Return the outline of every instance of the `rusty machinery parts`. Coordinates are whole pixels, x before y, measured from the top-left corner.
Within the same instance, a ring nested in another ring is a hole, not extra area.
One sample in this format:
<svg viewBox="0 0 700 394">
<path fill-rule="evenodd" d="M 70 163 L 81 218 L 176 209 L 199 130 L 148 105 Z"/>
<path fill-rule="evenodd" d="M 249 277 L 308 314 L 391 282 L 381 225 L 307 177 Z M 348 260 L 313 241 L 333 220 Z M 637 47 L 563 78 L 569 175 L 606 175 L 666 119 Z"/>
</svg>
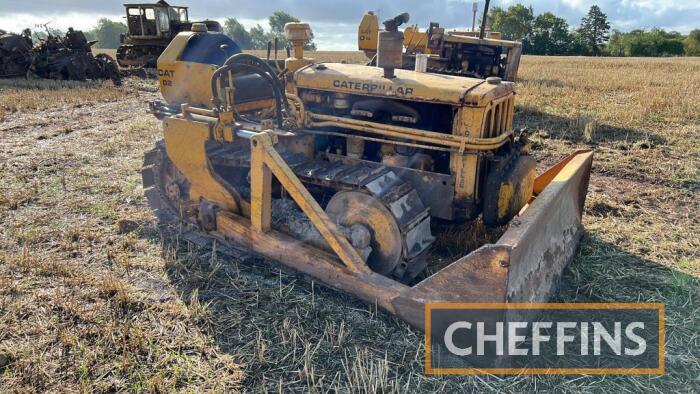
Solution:
<svg viewBox="0 0 700 394">
<path fill-rule="evenodd" d="M 507 81 L 516 81 L 522 50 L 521 42 L 502 40 L 499 33 L 485 30 L 486 25 L 482 23 L 482 30 L 478 32 L 448 30 L 432 21 L 426 31 L 421 31 L 416 24 L 405 28 L 399 42 L 397 30 L 398 25 L 408 22 L 408 14 L 403 14 L 384 22 L 385 30 L 379 30 L 378 16 L 369 11 L 362 18 L 358 28 L 358 49 L 365 52 L 372 65 L 377 65 L 377 53 L 380 45 L 385 49 L 399 47 L 401 54 L 396 56 L 397 51 L 390 51 L 396 68 L 414 70 L 417 62 L 426 61 L 425 71 L 433 73 L 462 76 L 477 78 L 497 77 Z M 489 2 L 486 2 L 483 19 L 487 18 Z"/>
<path fill-rule="evenodd" d="M 91 47 L 97 42 L 87 40 L 83 32 L 70 28 L 64 37 L 49 34 L 34 46 L 31 37 L 31 32 L 27 29 L 20 35 L 8 33 L 0 35 L 0 77 L 24 77 L 29 76 L 41 78 L 65 80 L 108 79 L 113 81 L 115 85 L 121 84 L 121 78 L 118 66 L 112 58 L 105 54 L 93 55 Z"/>
<path fill-rule="evenodd" d="M 124 68 L 136 67 L 141 68 L 154 68 L 158 58 L 172 40 L 179 32 L 192 30 L 196 25 L 210 32 L 223 32 L 222 26 L 217 22 L 209 20 L 194 22 L 190 21 L 188 7 L 172 6 L 163 0 L 153 3 L 147 3 L 125 4 L 126 17 L 128 32 L 120 37 L 120 45 L 117 51 L 117 60 L 120 66 Z"/>
</svg>

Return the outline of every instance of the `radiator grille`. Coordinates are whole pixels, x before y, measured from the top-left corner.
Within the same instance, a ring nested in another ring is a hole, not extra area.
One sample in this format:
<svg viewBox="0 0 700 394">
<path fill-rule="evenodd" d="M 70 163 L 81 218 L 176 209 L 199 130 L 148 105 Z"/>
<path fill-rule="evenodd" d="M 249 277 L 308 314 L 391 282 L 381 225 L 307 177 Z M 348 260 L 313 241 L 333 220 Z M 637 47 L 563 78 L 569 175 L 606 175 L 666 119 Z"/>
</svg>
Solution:
<svg viewBox="0 0 700 394">
<path fill-rule="evenodd" d="M 484 121 L 484 131 L 482 135 L 485 138 L 495 137 L 511 130 L 513 126 L 514 105 L 515 101 L 514 95 L 512 94 L 493 101 L 487 111 Z"/>
</svg>

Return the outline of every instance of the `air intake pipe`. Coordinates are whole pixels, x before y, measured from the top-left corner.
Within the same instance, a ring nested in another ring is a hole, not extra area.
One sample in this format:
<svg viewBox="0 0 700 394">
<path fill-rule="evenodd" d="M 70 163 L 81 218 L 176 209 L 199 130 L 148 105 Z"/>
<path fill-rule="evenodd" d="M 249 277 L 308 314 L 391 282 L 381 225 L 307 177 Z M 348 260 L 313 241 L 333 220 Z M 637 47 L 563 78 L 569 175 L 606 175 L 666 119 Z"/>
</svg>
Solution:
<svg viewBox="0 0 700 394">
<path fill-rule="evenodd" d="M 483 39 L 485 37 L 485 33 L 486 27 L 488 20 L 488 14 L 490 2 L 490 0 L 485 0 L 484 12 L 483 14 L 480 31 L 479 38 L 479 39 Z"/>
<path fill-rule="evenodd" d="M 377 62 L 377 66 L 383 68 L 385 78 L 395 78 L 394 70 L 403 66 L 403 46 L 404 34 L 397 29 L 402 24 L 408 22 L 410 17 L 408 13 L 403 13 L 391 19 L 384 21 L 385 30 L 378 33 Z"/>
</svg>

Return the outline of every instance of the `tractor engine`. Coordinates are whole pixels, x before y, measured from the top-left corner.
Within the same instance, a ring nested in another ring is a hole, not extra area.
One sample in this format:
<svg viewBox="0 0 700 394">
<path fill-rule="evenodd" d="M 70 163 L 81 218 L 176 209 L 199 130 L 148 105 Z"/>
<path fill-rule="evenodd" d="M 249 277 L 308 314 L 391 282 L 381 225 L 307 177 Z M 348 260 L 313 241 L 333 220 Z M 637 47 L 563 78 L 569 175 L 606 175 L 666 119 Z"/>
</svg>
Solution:
<svg viewBox="0 0 700 394">
<path fill-rule="evenodd" d="M 290 84 L 310 115 L 307 122 L 315 136 L 315 148 L 327 157 L 347 161 L 367 161 L 393 168 L 417 190 L 421 191 L 421 199 L 434 217 L 451 221 L 471 220 L 483 213 L 486 224 L 496 226 L 506 224 L 527 202 L 534 177 L 535 161 L 527 154 L 527 145 L 523 138 L 515 140 L 512 127 L 514 108 L 513 84 L 494 78 L 487 81 L 395 70 L 396 78 L 385 79 L 382 69 L 349 64 L 319 63 L 303 68 L 296 72 Z M 490 183 L 507 184 L 514 193 L 509 195 L 502 187 L 492 187 Z M 484 141 L 469 147 L 459 145 L 469 139 Z M 501 207 L 486 202 L 500 200 L 504 202 Z M 497 195 L 487 195 L 487 190 Z"/>
</svg>

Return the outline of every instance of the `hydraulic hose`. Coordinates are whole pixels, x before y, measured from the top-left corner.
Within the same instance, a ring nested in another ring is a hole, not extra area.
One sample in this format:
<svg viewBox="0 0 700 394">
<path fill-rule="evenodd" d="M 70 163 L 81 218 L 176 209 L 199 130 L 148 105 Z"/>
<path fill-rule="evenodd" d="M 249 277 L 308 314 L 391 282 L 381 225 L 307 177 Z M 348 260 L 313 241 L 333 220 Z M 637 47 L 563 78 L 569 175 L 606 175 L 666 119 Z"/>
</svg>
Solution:
<svg viewBox="0 0 700 394">
<path fill-rule="evenodd" d="M 263 78 L 270 86 L 273 92 L 276 106 L 276 116 L 277 126 L 283 128 L 283 110 L 289 107 L 281 82 L 275 73 L 269 65 L 257 57 L 247 54 L 236 54 L 227 59 L 223 66 L 216 70 L 212 76 L 211 81 L 211 87 L 212 97 L 215 105 L 220 105 L 218 81 L 221 75 L 234 69 L 239 69 L 256 74 Z"/>
<path fill-rule="evenodd" d="M 284 97 L 284 88 L 275 71 L 268 63 L 261 59 L 253 55 L 242 53 L 238 53 L 228 58 L 224 64 L 224 65 L 229 66 L 235 64 L 250 64 L 258 67 L 266 71 L 270 75 L 274 77 L 274 82 L 282 97 Z"/>
<path fill-rule="evenodd" d="M 257 74 L 265 80 L 272 88 L 276 107 L 276 119 L 278 127 L 283 127 L 283 121 L 282 112 L 283 106 L 282 96 L 279 91 L 279 90 L 275 88 L 275 84 L 272 76 L 271 76 L 266 72 L 255 66 L 248 64 L 236 64 L 235 67 L 239 69 Z M 215 71 L 212 77 L 211 82 L 212 96 L 216 105 L 220 104 L 220 100 L 218 98 L 218 80 L 221 75 L 231 70 L 233 66 L 223 66 Z"/>
</svg>

